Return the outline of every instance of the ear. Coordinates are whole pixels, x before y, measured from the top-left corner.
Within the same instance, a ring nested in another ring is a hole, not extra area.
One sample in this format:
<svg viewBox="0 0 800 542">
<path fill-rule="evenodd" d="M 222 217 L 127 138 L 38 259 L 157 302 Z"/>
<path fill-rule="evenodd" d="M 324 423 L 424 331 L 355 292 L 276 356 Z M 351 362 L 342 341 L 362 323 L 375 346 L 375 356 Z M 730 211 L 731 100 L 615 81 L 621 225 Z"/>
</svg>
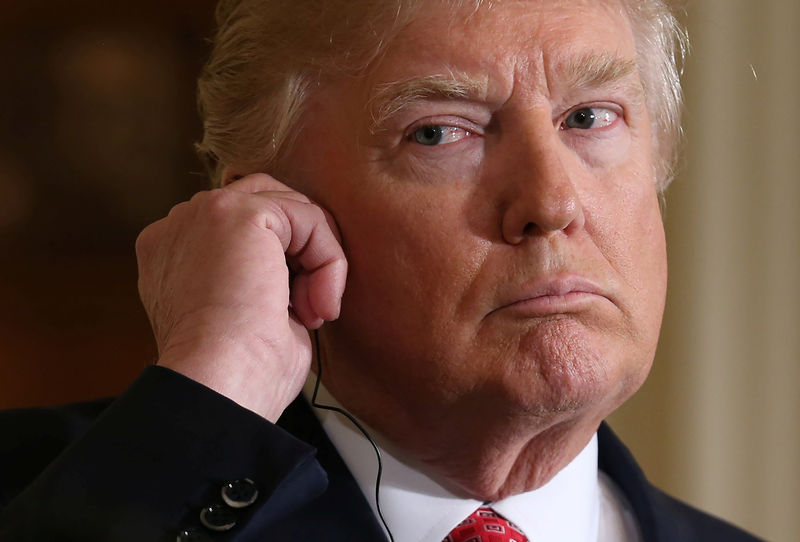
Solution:
<svg viewBox="0 0 800 542">
<path fill-rule="evenodd" d="M 245 175 L 239 174 L 232 170 L 229 166 L 225 166 L 221 174 L 220 179 L 221 186 L 224 187 L 237 180 L 241 179 Z"/>
</svg>

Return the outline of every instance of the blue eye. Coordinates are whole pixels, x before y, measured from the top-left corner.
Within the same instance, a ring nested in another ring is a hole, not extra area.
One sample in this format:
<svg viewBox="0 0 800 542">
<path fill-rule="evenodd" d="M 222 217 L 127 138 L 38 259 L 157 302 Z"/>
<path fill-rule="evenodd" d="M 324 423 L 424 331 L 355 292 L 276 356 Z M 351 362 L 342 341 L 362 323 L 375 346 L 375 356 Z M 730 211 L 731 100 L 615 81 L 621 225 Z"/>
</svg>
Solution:
<svg viewBox="0 0 800 542">
<path fill-rule="evenodd" d="M 448 125 L 433 125 L 420 126 L 411 133 L 410 139 L 419 144 L 425 146 L 435 146 L 444 145 L 457 142 L 466 137 L 472 135 L 472 133 L 462 128 Z"/>
<path fill-rule="evenodd" d="M 570 128 L 571 129 L 580 129 L 584 130 L 601 128 L 609 126 L 618 118 L 618 114 L 610 109 L 599 107 L 586 107 L 574 111 L 567 116 L 562 125 L 562 129 Z"/>
<path fill-rule="evenodd" d="M 444 126 L 432 125 L 430 126 L 424 126 L 419 128 L 413 132 L 414 141 L 422 145 L 431 146 L 440 144 L 444 136 Z"/>
</svg>

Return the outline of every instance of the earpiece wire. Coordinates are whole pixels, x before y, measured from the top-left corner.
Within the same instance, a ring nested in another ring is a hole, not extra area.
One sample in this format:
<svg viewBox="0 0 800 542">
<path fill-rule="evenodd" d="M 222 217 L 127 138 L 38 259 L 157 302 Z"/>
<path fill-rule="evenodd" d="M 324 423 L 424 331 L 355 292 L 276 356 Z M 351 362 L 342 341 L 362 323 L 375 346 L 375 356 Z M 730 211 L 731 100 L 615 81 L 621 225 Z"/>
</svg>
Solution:
<svg viewBox="0 0 800 542">
<path fill-rule="evenodd" d="M 380 503 L 380 487 L 383 469 L 381 452 L 374 441 L 365 429 L 353 415 L 343 409 L 334 406 L 321 404 L 317 402 L 317 397 L 322 375 L 321 352 L 318 330 L 313 330 L 316 354 L 317 374 L 311 403 L 313 407 L 334 412 L 344 416 L 361 432 L 371 445 L 375 453 L 378 463 L 375 492 L 376 506 L 377 511 L 384 528 L 389 536 L 390 542 L 394 542 L 394 538 L 383 515 Z"/>
</svg>

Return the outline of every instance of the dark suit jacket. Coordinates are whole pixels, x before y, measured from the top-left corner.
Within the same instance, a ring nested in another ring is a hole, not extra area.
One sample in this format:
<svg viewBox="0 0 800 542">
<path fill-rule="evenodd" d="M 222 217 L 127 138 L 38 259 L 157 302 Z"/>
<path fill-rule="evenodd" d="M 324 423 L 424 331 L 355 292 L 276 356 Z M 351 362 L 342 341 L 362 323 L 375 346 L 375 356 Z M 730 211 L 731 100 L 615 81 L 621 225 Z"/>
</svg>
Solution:
<svg viewBox="0 0 800 542">
<path fill-rule="evenodd" d="M 305 402 L 295 401 L 275 426 L 203 386 L 167 369 L 149 368 L 116 402 L 102 401 L 57 408 L 0 412 L 0 542 L 114 541 L 174 541 L 182 528 L 194 526 L 212 541 L 279 541 L 372 542 L 386 540 L 362 493 Z M 729 525 L 678 502 L 649 484 L 625 447 L 604 424 L 599 431 L 600 468 L 616 482 L 630 500 L 646 541 L 751 541 L 757 539 Z M 199 527 L 198 510 L 220 501 L 220 488 L 225 482 L 248 477 L 257 483 L 260 495 L 254 504 L 236 512 L 237 524 L 229 532 L 217 533 Z"/>
</svg>

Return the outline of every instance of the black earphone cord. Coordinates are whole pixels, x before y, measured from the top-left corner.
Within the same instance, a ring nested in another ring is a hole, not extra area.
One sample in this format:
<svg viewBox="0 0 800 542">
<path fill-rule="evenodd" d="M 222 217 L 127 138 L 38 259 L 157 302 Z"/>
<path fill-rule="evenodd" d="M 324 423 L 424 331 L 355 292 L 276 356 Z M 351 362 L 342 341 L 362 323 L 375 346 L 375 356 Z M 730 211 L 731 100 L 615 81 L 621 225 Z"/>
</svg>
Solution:
<svg viewBox="0 0 800 542">
<path fill-rule="evenodd" d="M 314 338 L 316 353 L 317 376 L 311 402 L 312 406 L 319 409 L 335 412 L 344 416 L 362 433 L 372 446 L 377 458 L 378 464 L 376 479 L 375 496 L 377 513 L 389 537 L 390 542 L 394 542 L 394 538 L 382 513 L 380 502 L 380 486 L 382 474 L 382 458 L 381 453 L 376 444 L 358 420 L 348 412 L 340 408 L 329 405 L 321 404 L 317 402 L 317 397 L 322 375 L 321 352 L 318 331 L 314 329 Z"/>
</svg>

